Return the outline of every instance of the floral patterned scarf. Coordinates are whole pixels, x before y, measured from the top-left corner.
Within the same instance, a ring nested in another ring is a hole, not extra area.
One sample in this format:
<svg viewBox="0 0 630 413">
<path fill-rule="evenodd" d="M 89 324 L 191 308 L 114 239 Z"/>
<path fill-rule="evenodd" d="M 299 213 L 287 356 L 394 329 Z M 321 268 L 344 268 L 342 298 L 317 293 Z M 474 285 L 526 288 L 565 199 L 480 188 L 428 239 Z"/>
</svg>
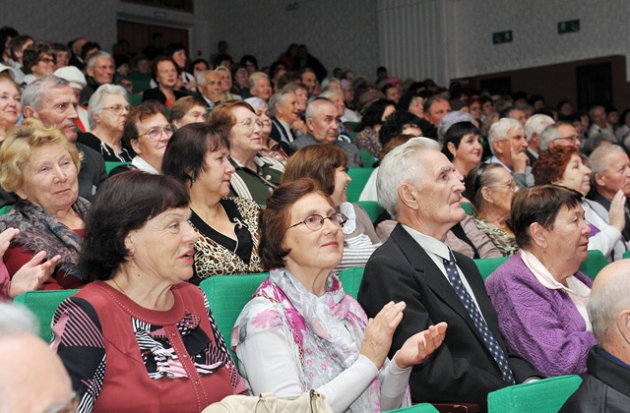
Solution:
<svg viewBox="0 0 630 413">
<path fill-rule="evenodd" d="M 282 325 L 288 336 L 292 336 L 299 353 L 303 391 L 317 388 L 329 382 L 350 366 L 358 359 L 367 321 L 365 312 L 355 299 L 345 293 L 337 276 L 332 273 L 327 280 L 326 293 L 320 297 L 315 296 L 284 268 L 275 268 L 270 271 L 270 276 L 261 285 L 252 297 L 263 297 L 273 302 L 280 311 L 270 311 L 239 319 L 232 336 L 232 345 L 234 349 L 246 339 L 248 330 L 264 329 L 265 325 Z M 378 378 L 375 378 L 365 391 L 352 403 L 347 411 L 355 413 L 380 412 L 380 387 Z M 338 329 L 339 320 L 343 324 L 352 339 L 348 340 Z M 265 323 L 257 322 L 258 317 L 265 317 Z M 269 316 L 276 319 L 268 320 Z"/>
<path fill-rule="evenodd" d="M 20 234 L 12 240 L 11 245 L 22 245 L 22 251 L 29 250 L 37 252 L 45 250 L 48 258 L 60 255 L 61 259 L 57 266 L 69 276 L 73 276 L 81 280 L 85 279 L 77 270 L 78 255 L 82 240 L 79 235 L 56 219 L 44 209 L 26 200 L 20 199 L 9 213 L 0 217 L 0 232 L 10 227 L 20 229 Z M 84 221 L 90 203 L 82 198 L 78 198 L 71 207 Z"/>
</svg>

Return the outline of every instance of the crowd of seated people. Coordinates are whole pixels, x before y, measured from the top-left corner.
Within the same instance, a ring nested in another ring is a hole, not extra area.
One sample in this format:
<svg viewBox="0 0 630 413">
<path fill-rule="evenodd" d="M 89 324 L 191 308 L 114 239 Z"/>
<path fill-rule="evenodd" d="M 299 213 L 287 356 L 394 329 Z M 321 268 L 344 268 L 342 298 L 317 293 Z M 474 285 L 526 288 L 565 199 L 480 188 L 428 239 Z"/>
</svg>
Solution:
<svg viewBox="0 0 630 413">
<path fill-rule="evenodd" d="M 505 97 L 456 85 L 444 89 L 430 80 L 400 79 L 380 67 L 375 81 L 336 67 L 332 76 L 304 45 L 292 45 L 266 68 L 251 54 L 234 63 L 223 41 L 212 58 L 190 61 L 185 45 L 173 42 L 163 49 L 159 35 L 141 54 L 132 55 L 122 41 L 110 52 L 82 37 L 63 47 L 2 27 L 0 37 L 0 207 L 7 206 L 0 218 L 0 301 L 34 290 L 81 289 L 55 312 L 52 347 L 67 368 L 82 412 L 116 409 L 199 411 L 228 395 L 270 392 L 289 397 L 315 389 L 326 397 L 335 412 L 390 410 L 415 402 L 472 403 L 486 411 L 488 393 L 510 385 L 557 375 L 591 373 L 591 360 L 611 360 L 614 354 L 592 317 L 603 311 L 590 305 L 592 280 L 578 270 L 590 251 L 600 251 L 610 263 L 621 260 L 630 247 L 630 112 L 598 105 L 576 112 L 566 99 L 550 108 L 542 95 L 519 92 Z M 205 296 L 194 286 L 211 277 L 270 272 L 238 319 L 232 337 L 221 336 Z M 384 211 L 374 220 L 360 204 L 347 202 L 352 168 L 371 167 L 358 201 L 378 202 Z M 349 267 L 365 267 L 357 300 L 346 294 L 337 275 Z M 508 259 L 485 282 L 471 259 L 501 257 Z M 136 359 L 134 370 L 125 368 L 128 357 Z M 228 349 L 238 355 L 238 369 Z"/>
</svg>

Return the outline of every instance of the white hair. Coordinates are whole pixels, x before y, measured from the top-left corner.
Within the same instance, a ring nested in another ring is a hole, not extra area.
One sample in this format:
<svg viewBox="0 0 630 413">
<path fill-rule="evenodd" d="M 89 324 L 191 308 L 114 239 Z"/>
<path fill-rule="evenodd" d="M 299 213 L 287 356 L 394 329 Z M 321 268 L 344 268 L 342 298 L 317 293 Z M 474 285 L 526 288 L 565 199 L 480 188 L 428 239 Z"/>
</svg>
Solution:
<svg viewBox="0 0 630 413">
<path fill-rule="evenodd" d="M 488 136 L 488 140 L 489 146 L 493 155 L 495 154 L 493 143 L 496 141 L 500 141 L 508 139 L 508 132 L 515 130 L 522 130 L 523 128 L 522 124 L 518 120 L 511 118 L 501 118 L 499 121 L 494 123 L 490 128 Z"/>
<path fill-rule="evenodd" d="M 306 109 L 305 116 L 306 119 L 312 118 L 312 119 L 316 118 L 323 106 L 332 105 L 334 108 L 334 104 L 329 100 L 325 98 L 318 97 L 309 103 Z"/>
<path fill-rule="evenodd" d="M 604 279 L 605 282 L 598 286 L 590 296 L 587 306 L 587 310 L 589 318 L 592 324 L 592 331 L 595 336 L 602 344 L 606 340 L 606 336 L 609 329 L 615 325 L 618 314 L 622 311 L 630 308 L 630 273 L 628 270 L 628 265 L 623 265 L 622 269 L 615 269 L 618 271 Z"/>
<path fill-rule="evenodd" d="M 545 128 L 555 123 L 553 119 L 549 116 L 544 114 L 537 114 L 530 117 L 525 124 L 524 128 L 526 136 L 528 142 L 530 142 L 533 134 L 537 134 L 539 138 Z"/>
<path fill-rule="evenodd" d="M 88 119 L 91 130 L 96 127 L 96 123 L 93 117 L 94 114 L 98 114 L 102 113 L 103 109 L 103 105 L 104 99 L 106 94 L 118 94 L 122 96 L 127 100 L 127 93 L 125 89 L 120 85 L 108 84 L 103 84 L 96 90 L 90 98 L 88 104 Z"/>
<path fill-rule="evenodd" d="M 436 153 L 440 151 L 440 145 L 434 140 L 427 138 L 420 137 L 411 139 L 405 143 L 396 147 L 392 150 L 381 160 L 376 183 L 379 204 L 389 212 L 393 219 L 397 218 L 399 201 L 398 188 L 402 183 L 411 182 L 420 182 L 424 176 L 425 168 L 417 162 L 416 153 L 420 151 L 435 151 Z"/>
<path fill-rule="evenodd" d="M 621 152 L 625 153 L 624 149 L 617 145 L 601 145 L 594 150 L 589 157 L 587 163 L 588 166 L 591 170 L 591 176 L 593 179 L 596 174 L 601 173 L 607 170 L 610 166 L 607 158 L 609 154 L 614 153 Z"/>
<path fill-rule="evenodd" d="M 26 307 L 0 302 L 0 338 L 28 333 L 37 335 L 39 330 L 39 323 L 35 317 Z"/>
<path fill-rule="evenodd" d="M 328 77 L 324 79 L 321 84 L 321 89 L 322 91 L 326 91 L 329 87 L 330 85 L 334 83 L 338 83 L 341 84 L 341 81 L 338 79 L 334 77 Z"/>
</svg>

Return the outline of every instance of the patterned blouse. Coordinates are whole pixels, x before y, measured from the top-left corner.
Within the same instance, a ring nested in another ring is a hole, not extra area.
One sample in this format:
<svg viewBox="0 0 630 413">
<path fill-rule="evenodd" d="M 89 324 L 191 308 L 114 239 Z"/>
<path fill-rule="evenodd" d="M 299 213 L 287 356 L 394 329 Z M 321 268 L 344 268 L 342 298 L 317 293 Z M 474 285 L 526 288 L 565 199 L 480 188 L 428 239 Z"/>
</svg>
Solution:
<svg viewBox="0 0 630 413">
<path fill-rule="evenodd" d="M 510 256 L 518 252 L 519 248 L 516 242 L 514 235 L 508 233 L 487 220 L 479 217 L 475 214 L 472 218 L 479 230 L 486 234 L 501 253 L 504 256 Z"/>
<path fill-rule="evenodd" d="M 195 245 L 194 270 L 195 274 L 191 282 L 197 283 L 214 275 L 225 275 L 264 272 L 258 253 L 259 236 L 258 231 L 258 218 L 260 209 L 256 202 L 250 199 L 240 198 L 227 198 L 220 201 L 230 221 L 234 222 L 234 232 L 237 238 L 236 240 L 228 237 L 215 230 L 212 226 L 201 219 L 194 211 L 189 221 L 194 230 L 198 233 L 199 238 Z"/>
<path fill-rule="evenodd" d="M 368 151 L 372 156 L 376 158 L 380 157 L 381 145 L 379 139 L 379 135 L 373 127 L 367 127 L 357 134 L 355 138 L 355 143 L 359 149 L 364 149 Z"/>
</svg>

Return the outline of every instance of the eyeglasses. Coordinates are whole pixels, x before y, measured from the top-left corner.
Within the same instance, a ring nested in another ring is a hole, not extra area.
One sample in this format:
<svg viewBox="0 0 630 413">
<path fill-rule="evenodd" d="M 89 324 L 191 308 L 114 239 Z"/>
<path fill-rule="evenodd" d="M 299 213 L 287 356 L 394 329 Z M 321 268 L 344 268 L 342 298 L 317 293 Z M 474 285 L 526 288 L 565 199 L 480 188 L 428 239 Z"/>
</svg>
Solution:
<svg viewBox="0 0 630 413">
<path fill-rule="evenodd" d="M 557 140 L 569 140 L 570 142 L 574 142 L 580 139 L 581 138 L 577 135 L 570 135 L 572 136 L 565 137 L 561 137 L 554 139 Z"/>
<path fill-rule="evenodd" d="M 487 187 L 490 188 L 501 188 L 516 189 L 516 184 L 513 179 L 507 182 L 507 183 L 489 186 Z"/>
<path fill-rule="evenodd" d="M 170 125 L 164 127 L 163 128 L 157 127 L 151 129 L 147 132 L 143 134 L 139 135 L 140 136 L 147 136 L 152 140 L 157 140 L 161 138 L 162 134 L 167 135 L 165 136 L 170 137 L 173 133 L 172 129 Z"/>
<path fill-rule="evenodd" d="M 80 398 L 73 391 L 70 400 L 66 403 L 62 405 L 55 405 L 50 407 L 45 413 L 77 413 L 80 402 Z"/>
<path fill-rule="evenodd" d="M 126 110 L 128 113 L 130 110 L 130 105 L 122 105 L 118 104 L 114 106 L 102 108 L 105 110 L 110 110 L 115 114 L 121 114 L 123 110 Z"/>
<path fill-rule="evenodd" d="M 343 227 L 346 222 L 348 218 L 343 214 L 339 212 L 336 212 L 327 217 L 323 217 L 318 214 L 313 214 L 308 216 L 302 221 L 292 225 L 287 228 L 288 229 L 295 227 L 299 225 L 303 224 L 309 229 L 313 231 L 319 230 L 323 227 L 325 219 L 328 219 L 334 224 L 338 225 L 339 227 Z"/>
<path fill-rule="evenodd" d="M 237 122 L 233 125 L 243 125 L 247 127 L 252 130 L 253 130 L 254 124 L 258 125 L 258 127 L 262 129 L 263 125 L 262 121 L 258 120 L 259 119 L 254 120 L 253 118 L 249 118 L 245 120 L 240 122 Z"/>
<path fill-rule="evenodd" d="M 57 59 L 48 57 L 49 58 L 40 58 L 39 60 L 40 62 L 49 63 L 47 64 L 51 63 L 56 64 L 56 60 Z"/>
</svg>

